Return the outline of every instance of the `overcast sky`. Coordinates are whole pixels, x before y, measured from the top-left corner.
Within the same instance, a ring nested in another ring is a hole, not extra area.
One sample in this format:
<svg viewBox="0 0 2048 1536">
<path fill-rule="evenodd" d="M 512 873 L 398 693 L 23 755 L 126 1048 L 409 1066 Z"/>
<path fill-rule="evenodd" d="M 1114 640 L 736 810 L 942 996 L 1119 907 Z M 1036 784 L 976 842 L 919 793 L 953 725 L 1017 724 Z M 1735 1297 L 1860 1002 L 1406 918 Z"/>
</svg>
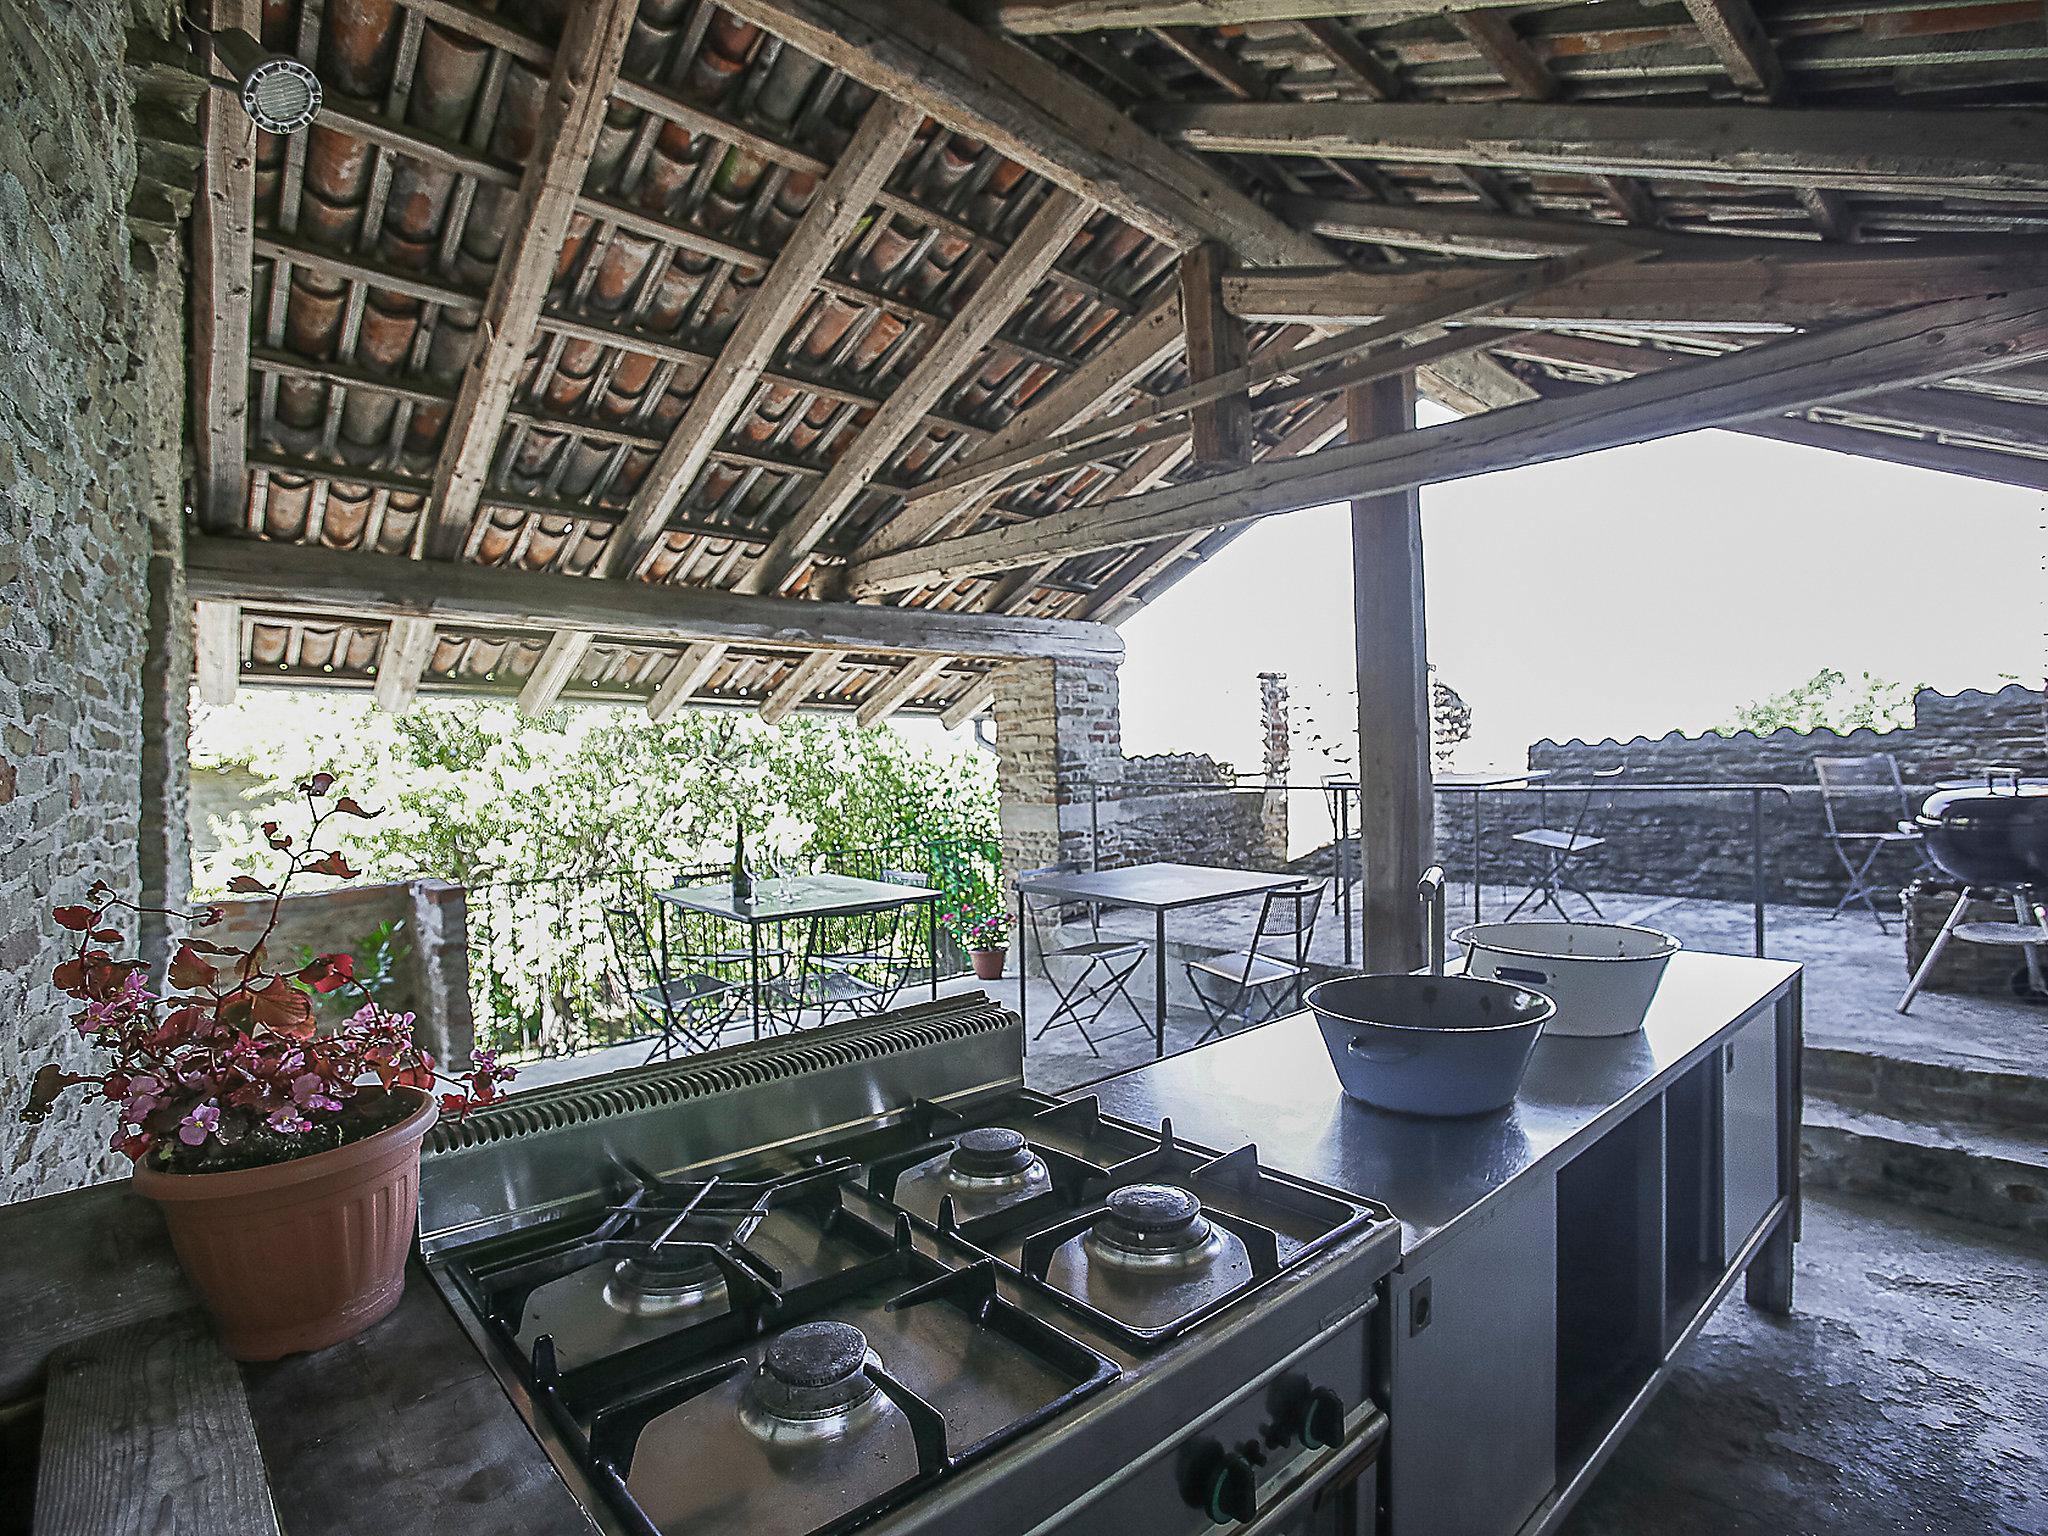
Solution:
<svg viewBox="0 0 2048 1536">
<path fill-rule="evenodd" d="M 1997 687 L 2006 675 L 2041 684 L 2048 619 L 2048 499 L 2038 493 L 1722 432 L 1705 432 L 1425 489 L 1423 502 L 1429 657 L 1472 707 L 1474 731 L 1459 767 L 1519 765 L 1530 740 L 1700 731 L 1726 719 L 1739 705 L 1798 683 L 1824 667 L 1943 687 Z M 1256 770 L 1257 672 L 1284 671 L 1308 709 L 1342 726 L 1352 668 L 1347 513 L 1333 506 L 1262 521 L 1122 627 L 1129 653 L 1121 678 L 1126 752 L 1206 751 Z"/>
</svg>

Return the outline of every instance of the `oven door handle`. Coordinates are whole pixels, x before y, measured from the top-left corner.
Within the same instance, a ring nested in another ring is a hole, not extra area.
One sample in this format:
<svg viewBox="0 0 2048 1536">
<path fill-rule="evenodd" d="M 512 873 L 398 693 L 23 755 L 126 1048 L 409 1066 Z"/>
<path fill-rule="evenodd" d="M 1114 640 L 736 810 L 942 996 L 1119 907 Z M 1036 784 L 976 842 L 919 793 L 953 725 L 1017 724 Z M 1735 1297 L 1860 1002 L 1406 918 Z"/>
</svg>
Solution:
<svg viewBox="0 0 2048 1536">
<path fill-rule="evenodd" d="M 1366 1463 L 1376 1458 L 1387 1433 L 1389 1422 L 1386 1412 L 1376 1409 L 1345 1446 L 1285 1495 L 1237 1531 L 1234 1536 L 1269 1536 L 1297 1514 L 1327 1488 L 1363 1474 Z"/>
</svg>

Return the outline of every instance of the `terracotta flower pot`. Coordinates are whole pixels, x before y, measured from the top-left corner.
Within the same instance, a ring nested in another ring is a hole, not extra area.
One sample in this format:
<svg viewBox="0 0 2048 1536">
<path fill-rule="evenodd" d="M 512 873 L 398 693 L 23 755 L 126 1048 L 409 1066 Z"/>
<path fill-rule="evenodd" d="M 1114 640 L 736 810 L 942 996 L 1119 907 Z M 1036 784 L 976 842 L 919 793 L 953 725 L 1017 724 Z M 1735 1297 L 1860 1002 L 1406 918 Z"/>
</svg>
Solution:
<svg viewBox="0 0 2048 1536">
<path fill-rule="evenodd" d="M 268 1360 L 333 1344 L 357 1334 L 390 1313 L 400 1298 L 416 1220 L 421 1142 L 439 1113 L 431 1094 L 404 1088 L 392 1090 L 419 1100 L 405 1119 L 358 1141 L 286 1163 L 225 1172 L 173 1173 L 135 1165 L 134 1187 L 162 1207 L 180 1263 L 204 1301 L 227 1353 L 240 1360 Z"/>
<path fill-rule="evenodd" d="M 976 978 L 985 981 L 995 981 L 1002 977 L 1007 956 L 1007 946 L 994 948 L 978 949 L 969 952 Z"/>
</svg>

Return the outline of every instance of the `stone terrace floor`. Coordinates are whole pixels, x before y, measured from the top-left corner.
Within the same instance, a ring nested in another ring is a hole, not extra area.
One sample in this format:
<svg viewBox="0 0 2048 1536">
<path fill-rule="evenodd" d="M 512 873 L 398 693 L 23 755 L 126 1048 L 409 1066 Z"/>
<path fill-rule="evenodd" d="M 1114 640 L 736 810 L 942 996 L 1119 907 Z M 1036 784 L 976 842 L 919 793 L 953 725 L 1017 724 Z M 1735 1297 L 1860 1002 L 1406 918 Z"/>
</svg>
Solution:
<svg viewBox="0 0 2048 1536">
<path fill-rule="evenodd" d="M 1908 1017 L 1894 1010 L 1907 976 L 1900 924 L 1882 934 L 1867 913 L 1831 919 L 1818 908 L 1771 906 L 1766 911 L 1766 953 L 1804 964 L 1807 1043 L 1950 1066 L 2048 1077 L 2048 1008 L 2014 1000 L 1923 992 Z M 1746 903 L 1595 892 L 1608 919 L 1637 922 L 1673 933 L 1692 949 L 1739 954 L 1752 953 L 1752 910 Z M 1071 1027 L 1061 1027 L 1027 1044 L 1026 1080 L 1043 1091 L 1063 1091 L 1152 1058 L 1150 1031 L 1122 1034 L 1093 1055 Z M 1169 921 L 1169 945 L 1220 950 L 1243 948 L 1256 925 L 1260 904 L 1255 899 L 1174 913 Z M 520 1081 L 524 1087 L 588 1076 L 640 1063 L 647 1047 L 628 1045 L 523 1067 Z M 1335 974 L 1345 969 L 1341 928 L 1327 902 L 1309 955 L 1314 967 Z M 1169 1010 L 1167 1051 L 1192 1046 L 1206 1024 L 1199 1012 L 1177 1006 Z M 948 994 L 980 989 L 1015 1007 L 1015 975 L 990 985 L 959 977 L 941 987 Z M 1104 912 L 1103 928 L 1149 940 L 1153 929 L 1148 914 Z M 1045 982 L 1033 978 L 1027 1015 L 1034 1033 L 1053 1001 Z M 1472 920 L 1470 885 L 1449 888 L 1451 927 Z M 1488 918 L 1503 916 L 1512 899 L 1491 886 L 1486 893 Z M 1106 1029 L 1137 1022 L 1119 1003 L 1107 1017 Z M 912 986 L 903 1001 L 916 1002 L 923 990 Z M 1149 1025 L 1150 998 L 1139 996 Z"/>
</svg>

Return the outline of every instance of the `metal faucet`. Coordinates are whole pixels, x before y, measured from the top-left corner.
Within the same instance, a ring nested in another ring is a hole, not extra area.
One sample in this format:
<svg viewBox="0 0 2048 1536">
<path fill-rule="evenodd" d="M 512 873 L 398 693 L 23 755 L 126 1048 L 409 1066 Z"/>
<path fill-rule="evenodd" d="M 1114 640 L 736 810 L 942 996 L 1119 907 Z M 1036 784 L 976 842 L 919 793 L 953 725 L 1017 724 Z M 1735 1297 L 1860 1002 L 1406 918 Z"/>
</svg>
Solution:
<svg viewBox="0 0 2048 1536">
<path fill-rule="evenodd" d="M 1446 958 L 1445 874 L 1441 865 L 1432 865 L 1419 878 L 1417 889 L 1427 915 L 1428 925 L 1428 962 L 1430 975 L 1437 976 L 1445 975 Z"/>
</svg>

